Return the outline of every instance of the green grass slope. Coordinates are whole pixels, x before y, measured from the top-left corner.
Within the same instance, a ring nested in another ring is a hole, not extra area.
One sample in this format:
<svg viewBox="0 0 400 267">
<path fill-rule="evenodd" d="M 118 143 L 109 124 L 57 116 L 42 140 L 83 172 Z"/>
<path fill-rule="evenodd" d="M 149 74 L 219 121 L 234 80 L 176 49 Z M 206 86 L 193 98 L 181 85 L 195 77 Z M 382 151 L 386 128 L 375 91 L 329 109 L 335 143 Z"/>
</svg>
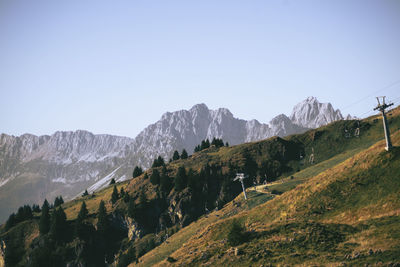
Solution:
<svg viewBox="0 0 400 267">
<path fill-rule="evenodd" d="M 400 147 L 400 132 L 398 131 L 392 136 L 395 147 L 390 153 L 384 150 L 385 143 L 381 141 L 339 164 L 320 173 L 294 189 L 252 209 L 241 212 L 235 216 L 219 220 L 197 230 L 195 234 L 170 255 L 176 262 L 160 261 L 160 265 L 188 266 L 207 265 L 213 266 L 218 265 L 249 266 L 288 265 L 315 266 L 327 265 L 332 266 L 378 264 L 388 265 L 400 262 Z M 248 240 L 237 247 L 236 254 L 227 241 L 227 234 L 233 219 L 237 219 L 246 227 Z M 151 254 L 143 256 L 140 264 L 149 266 Z"/>
<path fill-rule="evenodd" d="M 275 137 L 265 140 L 229 147 L 212 147 L 194 154 L 187 159 L 173 161 L 166 166 L 169 179 L 173 180 L 179 167 L 192 168 L 196 173 L 207 165 L 220 167 L 222 177 L 231 179 L 236 171 L 252 171 L 253 178 L 258 180 L 267 179 L 274 181 L 267 191 L 250 192 L 250 201 L 243 202 L 241 194 L 221 209 L 202 216 L 184 228 L 177 222 L 161 234 L 156 230 L 136 240 L 130 240 L 126 236 L 114 244 L 120 249 L 115 257 L 133 247 L 139 248 L 140 244 L 156 240 L 159 246 L 143 255 L 136 249 L 136 256 L 141 256 L 138 263 L 143 266 L 172 264 L 165 259 L 176 259 L 175 265 L 230 264 L 246 266 L 270 263 L 274 265 L 285 264 L 317 264 L 321 263 L 340 264 L 346 260 L 353 264 L 363 263 L 361 255 L 370 254 L 365 262 L 378 260 L 377 255 L 383 255 L 383 263 L 398 259 L 396 255 L 398 227 L 398 181 L 390 178 L 399 174 L 398 147 L 390 153 L 383 153 L 383 142 L 373 145 L 383 139 L 382 122 L 378 115 L 360 121 L 361 136 L 345 136 L 345 129 L 352 133 L 358 125 L 357 121 L 339 121 L 303 134 L 290 136 L 283 139 Z M 120 198 L 114 205 L 110 202 L 112 190 L 112 186 L 92 194 L 63 204 L 69 224 L 73 225 L 84 199 L 89 213 L 87 223 L 95 226 L 99 202 L 104 199 L 109 219 L 118 218 L 126 219 L 128 204 Z M 2 229 L 0 233 L 0 239 L 18 248 L 15 261 L 23 267 L 23 258 L 29 258 L 29 246 L 38 235 L 36 219 L 20 223 L 6 232 Z M 151 183 L 144 175 L 116 185 L 119 193 L 122 187 L 139 206 L 140 192 L 144 193 L 148 202 L 155 203 L 160 194 L 159 186 Z M 227 232 L 234 217 L 246 226 L 249 241 L 239 246 L 240 253 L 235 254 L 226 241 Z M 167 206 L 192 193 L 186 188 L 180 192 L 173 190 L 162 198 Z M 392 133 L 400 128 L 400 107 L 390 112 L 389 121 Z M 222 191 L 222 181 L 216 181 L 214 191 L 208 191 L 205 197 L 214 194 L 214 201 Z M 316 162 L 311 164 L 308 159 L 313 148 Z M 399 132 L 394 135 L 394 144 L 399 145 Z M 173 214 L 173 208 L 173 203 L 163 214 Z M 166 232 L 174 233 L 163 243 Z M 281 195 L 271 194 L 273 190 L 284 193 Z M 149 177 L 154 169 L 146 170 Z M 210 176 L 208 180 L 221 178 Z M 64 246 L 73 246 L 73 242 Z M 241 188 L 234 181 L 236 188 Z"/>
</svg>

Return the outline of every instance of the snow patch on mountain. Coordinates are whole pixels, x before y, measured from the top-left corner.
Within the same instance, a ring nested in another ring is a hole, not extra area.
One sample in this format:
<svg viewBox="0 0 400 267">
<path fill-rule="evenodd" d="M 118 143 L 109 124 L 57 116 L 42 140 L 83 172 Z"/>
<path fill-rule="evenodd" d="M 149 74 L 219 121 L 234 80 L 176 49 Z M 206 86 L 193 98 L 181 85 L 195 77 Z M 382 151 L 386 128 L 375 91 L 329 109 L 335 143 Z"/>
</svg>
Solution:
<svg viewBox="0 0 400 267">
<path fill-rule="evenodd" d="M 100 179 L 95 183 L 87 189 L 89 193 L 93 193 L 93 192 L 103 188 L 107 186 L 110 182 L 113 177 L 114 177 L 116 173 L 122 166 L 123 165 L 121 165 L 106 176 Z"/>
<path fill-rule="evenodd" d="M 59 178 L 52 179 L 52 182 L 57 183 L 61 183 L 66 184 L 67 183 L 67 179 L 62 177 L 57 177 Z"/>
<path fill-rule="evenodd" d="M 5 179 L 1 181 L 0 182 L 0 187 L 1 187 L 7 183 L 10 179 Z"/>
</svg>

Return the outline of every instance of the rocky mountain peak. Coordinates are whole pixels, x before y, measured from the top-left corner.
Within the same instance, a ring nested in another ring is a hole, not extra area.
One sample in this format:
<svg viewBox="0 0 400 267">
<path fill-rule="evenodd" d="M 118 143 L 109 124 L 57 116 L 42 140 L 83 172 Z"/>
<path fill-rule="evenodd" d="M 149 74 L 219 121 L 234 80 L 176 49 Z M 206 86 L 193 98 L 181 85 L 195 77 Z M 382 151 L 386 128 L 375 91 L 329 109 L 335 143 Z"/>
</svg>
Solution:
<svg viewBox="0 0 400 267">
<path fill-rule="evenodd" d="M 209 111 L 209 110 L 206 104 L 202 103 L 198 104 L 197 104 L 193 106 L 190 110 L 191 112 L 198 111 Z"/>
<path fill-rule="evenodd" d="M 334 110 L 333 106 L 329 103 L 321 103 L 314 97 L 308 97 L 303 101 L 297 104 L 293 109 L 290 118 L 292 122 L 300 126 L 308 128 L 316 128 L 327 124 L 337 120 L 342 120 L 343 116 L 339 110 Z"/>
<path fill-rule="evenodd" d="M 109 135 L 97 135 L 84 130 L 70 131 L 59 131 L 51 135 L 38 136 L 27 134 L 18 137 L 1 134 L 0 139 L 0 197 L 0 217 L 18 205 L 30 202 L 42 203 L 44 197 L 51 198 L 61 193 L 67 199 L 73 197 L 86 189 L 91 192 L 105 186 L 114 177 L 117 181 L 129 178 L 134 166 L 149 167 L 154 159 L 160 155 L 167 161 L 175 150 L 181 151 L 185 148 L 190 155 L 195 147 L 205 139 L 220 138 L 232 145 L 261 140 L 274 136 L 285 136 L 303 132 L 310 128 L 317 127 L 343 118 L 339 110 L 334 110 L 330 103 L 321 103 L 314 97 L 309 97 L 295 106 L 290 118 L 284 114 L 280 114 L 271 120 L 269 124 L 253 120 L 248 121 L 236 118 L 227 108 L 220 108 L 212 111 L 203 103 L 195 105 L 191 109 L 164 113 L 158 121 L 148 126 L 134 139 Z M 15 195 L 19 197 L 12 205 L 6 205 L 4 201 Z"/>
</svg>

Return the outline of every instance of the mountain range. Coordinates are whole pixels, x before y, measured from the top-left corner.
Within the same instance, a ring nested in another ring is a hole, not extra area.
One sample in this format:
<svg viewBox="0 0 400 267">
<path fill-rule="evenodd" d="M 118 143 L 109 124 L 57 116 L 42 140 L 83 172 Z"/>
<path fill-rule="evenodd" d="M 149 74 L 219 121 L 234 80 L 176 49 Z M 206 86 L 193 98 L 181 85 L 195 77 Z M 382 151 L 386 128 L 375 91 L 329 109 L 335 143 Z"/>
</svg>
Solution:
<svg viewBox="0 0 400 267">
<path fill-rule="evenodd" d="M 40 203 L 46 198 L 50 200 L 61 194 L 65 199 L 71 199 L 79 195 L 87 188 L 90 193 L 107 185 L 112 178 L 118 181 L 122 181 L 130 178 L 133 167 L 137 165 L 148 168 L 155 157 L 161 154 L 166 160 L 170 158 L 174 150 L 186 149 L 189 153 L 204 139 L 220 138 L 232 145 L 261 140 L 274 136 L 284 136 L 304 132 L 309 129 L 318 127 L 344 118 L 339 110 L 335 110 L 330 103 L 321 103 L 314 97 L 309 97 L 294 107 L 290 117 L 281 114 L 272 119 L 268 125 L 255 120 L 248 121 L 236 118 L 227 108 L 220 108 L 212 111 L 204 104 L 197 104 L 189 110 L 182 110 L 163 114 L 160 120 L 148 126 L 135 138 L 106 135 L 95 135 L 87 131 L 80 130 L 72 132 L 57 132 L 51 135 L 36 136 L 31 134 L 25 134 L 17 137 L 5 134 L 0 134 L 0 221 L 4 220 L 9 213 L 25 203 Z"/>
<path fill-rule="evenodd" d="M 400 106 L 388 112 L 387 126 L 389 124 L 393 147 L 386 151 L 381 115 L 377 115 L 358 120 L 340 120 L 328 125 L 282 138 L 275 137 L 228 147 L 216 145 L 195 152 L 190 156 L 149 168 L 139 175 L 61 204 L 55 201 L 53 207 L 43 204 L 42 208 L 23 206 L 0 227 L 0 266 L 146 266 L 372 266 L 398 266 L 400 262 L 400 203 L 398 199 L 400 187 L 400 130 Z M 246 174 L 243 184 L 233 179 L 239 171 Z"/>
</svg>

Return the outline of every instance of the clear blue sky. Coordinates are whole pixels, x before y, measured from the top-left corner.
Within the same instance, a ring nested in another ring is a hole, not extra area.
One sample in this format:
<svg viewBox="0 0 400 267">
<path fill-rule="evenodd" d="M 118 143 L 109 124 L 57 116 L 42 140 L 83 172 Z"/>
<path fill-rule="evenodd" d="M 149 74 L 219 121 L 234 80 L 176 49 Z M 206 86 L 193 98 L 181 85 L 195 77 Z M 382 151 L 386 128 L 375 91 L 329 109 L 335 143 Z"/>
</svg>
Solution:
<svg viewBox="0 0 400 267">
<path fill-rule="evenodd" d="M 213 0 L 189 1 L 37 1 L 1 0 L 0 6 L 0 132 L 16 135 L 25 133 L 50 134 L 58 130 L 86 129 L 95 133 L 106 133 L 134 137 L 149 124 L 158 120 L 164 112 L 186 109 L 197 103 L 205 103 L 212 109 L 223 107 L 229 108 L 235 117 L 266 122 L 280 113 L 290 114 L 293 105 L 309 96 L 316 96 L 321 102 L 330 102 L 346 114 L 360 115 L 372 109 L 375 103 L 374 95 L 386 95 L 391 99 L 400 98 L 400 84 L 375 92 L 400 80 L 400 1 L 352 1 L 348 0 L 322 1 L 217 1 Z"/>
</svg>

